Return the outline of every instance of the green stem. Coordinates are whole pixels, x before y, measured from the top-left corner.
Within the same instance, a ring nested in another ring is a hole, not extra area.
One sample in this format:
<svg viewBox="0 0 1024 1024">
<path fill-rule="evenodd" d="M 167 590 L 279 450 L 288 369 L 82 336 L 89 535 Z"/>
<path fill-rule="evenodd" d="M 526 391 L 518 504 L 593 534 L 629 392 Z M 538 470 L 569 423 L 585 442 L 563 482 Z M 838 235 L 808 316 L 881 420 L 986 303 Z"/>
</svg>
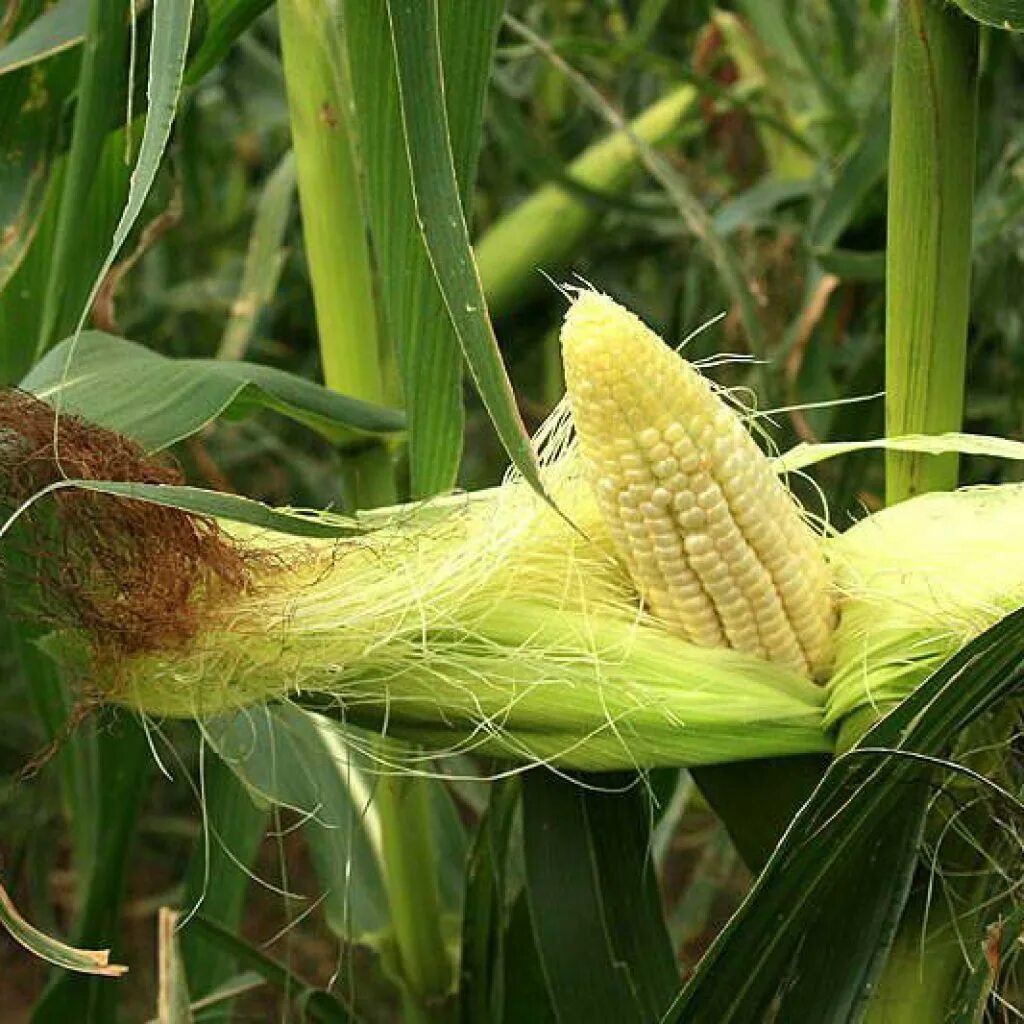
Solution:
<svg viewBox="0 0 1024 1024">
<path fill-rule="evenodd" d="M 403 998 L 403 1019 L 411 1024 L 440 1024 L 450 1019 L 450 999 L 453 982 L 453 970 L 440 927 L 440 900 L 438 894 L 430 796 L 430 780 L 398 774 L 382 774 L 376 783 L 373 795 L 380 822 L 385 885 L 388 895 L 394 933 L 404 985 Z"/>
<path fill-rule="evenodd" d="M 343 51 L 331 5 L 314 0 L 280 0 L 278 9 L 305 244 L 313 289 L 325 384 L 332 389 L 373 402 L 384 402 L 387 377 L 379 333 L 366 224 L 349 112 L 353 108 L 344 71 Z M 432 824 L 430 780 L 382 774 L 375 787 L 374 800 L 381 823 L 383 874 L 389 902 L 403 996 L 404 1019 L 415 1024 L 446 1021 L 453 980 L 452 965 L 443 939 Z M 396 503 L 397 494 L 390 452 L 384 443 L 363 444 L 343 451 L 343 476 L 347 503 L 353 508 L 368 508 Z"/>
<path fill-rule="evenodd" d="M 912 897 L 864 1017 L 864 1024 L 934 1024 L 947 1020 L 955 993 L 955 985 L 963 963 L 963 953 L 954 927 L 944 911 L 943 900 L 936 900 L 929 908 L 919 892 Z"/>
<path fill-rule="evenodd" d="M 901 0 L 897 8 L 892 96 L 887 261 L 886 362 L 886 421 L 889 436 L 917 432 L 934 433 L 961 430 L 971 265 L 971 241 L 977 119 L 978 26 L 952 6 L 932 0 Z M 954 488 L 957 484 L 958 458 L 955 454 L 937 456 L 891 452 L 887 454 L 887 500 L 891 504 L 921 492 Z"/>
<path fill-rule="evenodd" d="M 313 288 L 324 379 L 328 386 L 343 393 L 377 403 L 384 402 L 384 386 L 370 252 L 352 135 L 341 45 L 330 5 L 318 0 L 283 0 L 278 6 L 284 66 L 303 224 L 303 239 Z"/>
<path fill-rule="evenodd" d="M 403 1019 L 411 1024 L 447 1021 L 448 1001 L 453 981 L 453 971 L 440 926 L 441 919 L 430 798 L 431 780 L 382 772 L 375 784 L 374 801 L 380 821 L 383 871 L 403 988 Z M 394 477 L 387 449 L 382 444 L 346 454 L 343 466 L 347 492 L 357 509 L 394 504 L 397 499 Z"/>
<path fill-rule="evenodd" d="M 120 0 L 91 0 L 79 74 L 72 136 L 67 158 L 51 258 L 35 350 L 36 362 L 55 341 L 59 333 L 74 322 L 67 319 L 66 300 L 68 269 L 73 261 L 81 258 L 79 225 L 83 222 L 88 199 L 107 134 L 111 96 L 116 93 L 115 69 L 122 67 L 122 52 L 127 32 L 126 5 Z"/>
<path fill-rule="evenodd" d="M 886 320 L 886 429 L 888 434 L 954 432 L 962 426 L 970 284 L 975 154 L 979 31 L 977 24 L 938 0 L 899 0 L 896 17 L 889 175 Z M 947 1019 L 963 964 L 962 953 L 942 898 L 929 905 L 927 886 L 913 892 L 864 1019 L 872 1024 L 936 1024 Z M 959 479 L 957 455 L 935 456 L 891 452 L 887 454 L 887 502 L 891 504 L 923 492 L 955 488 Z M 860 719 L 843 728 L 846 744 L 873 723 Z M 966 936 L 972 934 L 971 923 L 962 918 L 958 923 Z"/>
</svg>

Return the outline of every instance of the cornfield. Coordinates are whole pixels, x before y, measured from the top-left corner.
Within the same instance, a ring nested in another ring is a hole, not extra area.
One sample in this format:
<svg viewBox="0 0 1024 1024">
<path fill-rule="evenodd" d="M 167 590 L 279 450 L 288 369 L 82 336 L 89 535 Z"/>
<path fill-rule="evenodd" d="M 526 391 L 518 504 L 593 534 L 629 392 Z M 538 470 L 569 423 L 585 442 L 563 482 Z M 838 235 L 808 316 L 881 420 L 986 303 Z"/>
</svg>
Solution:
<svg viewBox="0 0 1024 1024">
<path fill-rule="evenodd" d="M 1016 307 L 1024 282 L 1024 10 L 1018 0 L 737 0 L 733 3 L 551 0 L 8 0 L 0 18 L 0 797 L 0 1023 L 228 1022 L 966 1024 L 1024 1020 L 1024 419 L 1024 323 Z"/>
</svg>

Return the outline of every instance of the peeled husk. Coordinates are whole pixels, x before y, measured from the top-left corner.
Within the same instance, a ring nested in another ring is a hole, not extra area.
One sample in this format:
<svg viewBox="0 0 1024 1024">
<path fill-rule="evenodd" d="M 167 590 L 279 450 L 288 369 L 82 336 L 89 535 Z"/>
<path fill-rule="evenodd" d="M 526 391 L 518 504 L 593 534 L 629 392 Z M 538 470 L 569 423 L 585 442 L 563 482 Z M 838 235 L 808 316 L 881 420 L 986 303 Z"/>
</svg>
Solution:
<svg viewBox="0 0 1024 1024">
<path fill-rule="evenodd" d="M 628 575 L 617 559 L 582 475 L 564 415 L 547 429 L 544 483 L 565 517 L 558 516 L 517 477 L 483 494 L 392 511 L 386 524 L 361 536 L 314 543 L 227 527 L 249 552 L 273 551 L 273 560 L 258 560 L 248 588 L 207 609 L 202 626 L 185 646 L 133 654 L 96 675 L 105 697 L 155 716 L 203 718 L 273 699 L 315 700 L 348 720 L 460 753 L 472 750 L 591 769 L 660 764 L 698 764 L 830 749 L 822 727 L 822 689 L 794 673 L 733 651 L 700 649 L 675 637 L 641 608 Z"/>
</svg>

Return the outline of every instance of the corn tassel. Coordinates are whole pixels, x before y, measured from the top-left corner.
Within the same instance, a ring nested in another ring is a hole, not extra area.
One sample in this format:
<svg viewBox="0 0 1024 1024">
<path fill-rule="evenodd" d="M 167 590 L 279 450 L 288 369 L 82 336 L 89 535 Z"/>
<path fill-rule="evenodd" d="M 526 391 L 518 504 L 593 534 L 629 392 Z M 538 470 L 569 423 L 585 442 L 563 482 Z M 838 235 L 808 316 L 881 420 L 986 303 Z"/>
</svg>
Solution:
<svg viewBox="0 0 1024 1024">
<path fill-rule="evenodd" d="M 699 373 L 632 314 L 604 295 L 581 291 L 565 319 L 562 342 L 568 392 L 588 477 L 617 549 L 652 611 L 682 637 L 704 647 L 728 646 L 789 667 L 808 675 L 820 675 L 829 667 L 834 613 L 828 571 L 816 539 L 791 496 L 736 414 Z"/>
</svg>

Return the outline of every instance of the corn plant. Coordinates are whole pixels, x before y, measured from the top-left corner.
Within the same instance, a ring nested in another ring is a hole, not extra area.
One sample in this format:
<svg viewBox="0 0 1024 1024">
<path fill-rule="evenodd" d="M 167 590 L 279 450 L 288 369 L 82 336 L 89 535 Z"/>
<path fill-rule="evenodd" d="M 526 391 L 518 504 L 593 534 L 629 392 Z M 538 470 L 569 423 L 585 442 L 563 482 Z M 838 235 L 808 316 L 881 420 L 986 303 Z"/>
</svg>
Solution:
<svg viewBox="0 0 1024 1024">
<path fill-rule="evenodd" d="M 18 3 L 0 19 L 0 111 L 5 229 L 0 257 L 0 489 L 5 663 L 0 920 L 29 972 L 33 1021 L 234 1020 L 982 1021 L 1019 1015 L 1021 765 L 1019 745 L 1024 570 L 1015 533 L 1024 507 L 1012 407 L 995 392 L 979 414 L 965 382 L 971 328 L 990 345 L 992 315 L 970 305 L 1020 262 L 1001 247 L 1016 204 L 1020 111 L 989 127 L 979 97 L 1013 94 L 1016 3 L 783 4 L 550 6 L 405 0 L 236 0 L 215 4 Z M 129 882 L 155 937 L 155 956 L 126 927 Z M 886 424 L 860 413 L 884 373 Z M 71 883 L 59 916 L 47 888 L 63 864 Z M 973 355 L 1010 373 L 1012 343 Z M 726 324 L 689 330 L 723 307 Z"/>
</svg>

